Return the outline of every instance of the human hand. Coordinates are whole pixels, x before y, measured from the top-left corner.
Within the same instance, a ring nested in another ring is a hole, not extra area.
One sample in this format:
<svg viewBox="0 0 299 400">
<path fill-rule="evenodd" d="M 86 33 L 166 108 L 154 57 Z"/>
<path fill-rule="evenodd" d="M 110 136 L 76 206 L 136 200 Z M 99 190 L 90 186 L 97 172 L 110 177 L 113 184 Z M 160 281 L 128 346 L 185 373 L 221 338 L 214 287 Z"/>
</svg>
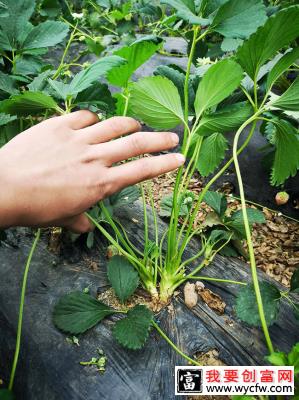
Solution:
<svg viewBox="0 0 299 400">
<path fill-rule="evenodd" d="M 87 111 L 78 111 L 70 114 L 46 120 L 21 133 L 0 149 L 0 180 L 2 189 L 0 195 L 0 228 L 12 226 L 65 226 L 76 232 L 86 232 L 92 229 L 92 225 L 84 214 L 85 211 L 99 201 L 123 188 L 165 173 L 177 168 L 184 163 L 184 156 L 180 154 L 170 154 L 144 158 L 113 166 L 115 163 L 147 153 L 157 152 L 175 147 L 178 143 L 178 137 L 175 133 L 140 132 L 140 124 L 130 117 L 114 117 L 99 123 L 97 115 Z"/>
</svg>

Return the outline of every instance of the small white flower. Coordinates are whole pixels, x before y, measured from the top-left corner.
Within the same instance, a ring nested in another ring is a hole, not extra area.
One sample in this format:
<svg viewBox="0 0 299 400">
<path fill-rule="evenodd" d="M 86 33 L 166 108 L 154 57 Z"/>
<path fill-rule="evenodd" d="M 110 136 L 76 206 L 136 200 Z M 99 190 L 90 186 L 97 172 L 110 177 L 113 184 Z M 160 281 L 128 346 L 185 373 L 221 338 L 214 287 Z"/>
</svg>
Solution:
<svg viewBox="0 0 299 400">
<path fill-rule="evenodd" d="M 84 15 L 83 13 L 72 13 L 72 17 L 75 19 L 82 19 Z"/>
<path fill-rule="evenodd" d="M 197 61 L 198 65 L 202 65 L 200 66 L 206 65 L 213 64 L 213 61 L 211 61 L 210 57 L 204 57 L 202 58 L 197 58 Z"/>
</svg>

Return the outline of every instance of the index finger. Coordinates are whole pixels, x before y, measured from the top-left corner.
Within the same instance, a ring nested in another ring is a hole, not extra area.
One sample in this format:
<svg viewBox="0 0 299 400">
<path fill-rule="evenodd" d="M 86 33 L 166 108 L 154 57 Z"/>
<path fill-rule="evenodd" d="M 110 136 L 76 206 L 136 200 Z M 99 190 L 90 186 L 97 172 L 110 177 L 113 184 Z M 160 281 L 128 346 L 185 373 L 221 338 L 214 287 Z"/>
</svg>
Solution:
<svg viewBox="0 0 299 400">
<path fill-rule="evenodd" d="M 107 196 L 124 188 L 154 177 L 161 175 L 176 169 L 185 163 L 185 158 L 182 154 L 176 153 L 163 155 L 153 156 L 144 158 L 113 167 L 109 168 L 107 177 L 108 187 L 108 192 Z"/>
<path fill-rule="evenodd" d="M 108 119 L 97 123 L 91 126 L 87 127 L 82 130 L 82 137 L 90 144 L 96 144 L 103 143 L 127 134 L 136 132 L 141 129 L 141 125 L 134 119 L 130 117 L 124 117 L 117 116 Z"/>
</svg>

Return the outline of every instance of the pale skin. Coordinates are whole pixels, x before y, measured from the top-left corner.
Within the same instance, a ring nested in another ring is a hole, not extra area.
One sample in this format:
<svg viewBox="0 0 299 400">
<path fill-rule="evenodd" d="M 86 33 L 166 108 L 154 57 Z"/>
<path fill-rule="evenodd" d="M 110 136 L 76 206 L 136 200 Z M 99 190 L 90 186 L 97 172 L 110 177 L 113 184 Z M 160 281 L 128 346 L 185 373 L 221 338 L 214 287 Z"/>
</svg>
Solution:
<svg viewBox="0 0 299 400">
<path fill-rule="evenodd" d="M 176 146 L 179 140 L 176 134 L 168 132 L 141 132 L 141 125 L 131 117 L 114 117 L 100 122 L 96 114 L 85 110 L 63 116 L 48 119 L 21 133 L 0 149 L 0 228 L 15 226 L 24 226 L 43 227 L 54 226 L 65 227 L 79 233 L 88 232 L 94 228 L 84 213 L 87 210 L 99 201 L 124 188 L 176 169 L 185 162 L 183 155 L 177 153 L 141 158 L 122 164 L 117 163 L 131 158 L 170 149 Z"/>
</svg>

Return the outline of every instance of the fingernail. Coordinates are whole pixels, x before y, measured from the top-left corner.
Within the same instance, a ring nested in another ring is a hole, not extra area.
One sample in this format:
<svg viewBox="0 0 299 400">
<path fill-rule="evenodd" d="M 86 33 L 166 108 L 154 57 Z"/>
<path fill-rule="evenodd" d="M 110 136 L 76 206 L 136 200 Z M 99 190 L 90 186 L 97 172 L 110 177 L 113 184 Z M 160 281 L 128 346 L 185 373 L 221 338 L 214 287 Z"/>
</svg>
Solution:
<svg viewBox="0 0 299 400">
<path fill-rule="evenodd" d="M 179 138 L 177 134 L 173 133 L 171 133 L 171 137 L 174 145 L 177 145 L 179 142 Z"/>
<path fill-rule="evenodd" d="M 185 156 L 182 154 L 178 153 L 177 155 L 176 153 L 176 157 L 179 163 L 179 165 L 183 165 L 185 162 Z"/>
</svg>

